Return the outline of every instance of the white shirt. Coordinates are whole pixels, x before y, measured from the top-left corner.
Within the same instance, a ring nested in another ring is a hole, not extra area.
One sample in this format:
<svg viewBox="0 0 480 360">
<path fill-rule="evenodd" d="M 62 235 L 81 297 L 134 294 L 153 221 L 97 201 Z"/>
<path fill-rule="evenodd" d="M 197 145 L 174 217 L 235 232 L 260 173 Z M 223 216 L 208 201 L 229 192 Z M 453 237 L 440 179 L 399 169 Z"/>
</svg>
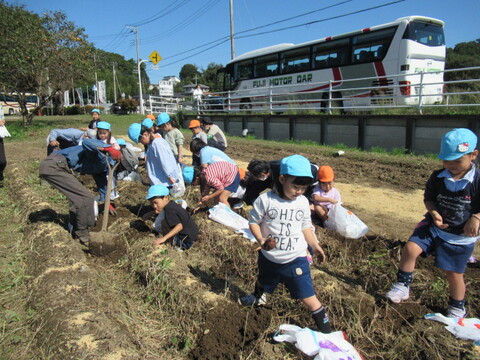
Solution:
<svg viewBox="0 0 480 360">
<path fill-rule="evenodd" d="M 303 234 L 303 230 L 310 229 L 311 225 L 310 212 L 309 204 L 307 198 L 302 195 L 294 200 L 286 200 L 281 198 L 271 190 L 260 195 L 255 201 L 249 216 L 249 223 L 259 225 L 263 236 L 267 238 L 270 234 L 276 241 L 276 247 L 269 251 L 261 250 L 263 255 L 269 260 L 276 263 L 283 264 L 290 262 L 297 258 L 306 256 L 307 243 Z"/>
</svg>

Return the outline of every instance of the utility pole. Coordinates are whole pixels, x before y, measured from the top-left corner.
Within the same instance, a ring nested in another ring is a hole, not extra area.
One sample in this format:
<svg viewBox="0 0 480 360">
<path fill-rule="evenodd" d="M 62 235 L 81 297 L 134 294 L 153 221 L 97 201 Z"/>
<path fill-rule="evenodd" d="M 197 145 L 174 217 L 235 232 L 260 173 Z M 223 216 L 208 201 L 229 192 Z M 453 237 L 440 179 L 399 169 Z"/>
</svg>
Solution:
<svg viewBox="0 0 480 360">
<path fill-rule="evenodd" d="M 234 34 L 234 24 L 233 5 L 233 0 L 230 0 L 229 5 L 230 3 L 230 32 L 231 52 L 231 59 L 234 59 L 235 55 L 235 51 Z"/>
<path fill-rule="evenodd" d="M 99 105 L 99 98 L 98 93 L 99 95 L 98 86 L 98 82 L 96 61 L 96 54 L 94 51 L 94 58 L 95 76 L 95 86 L 96 90 L 94 92 L 96 106 L 98 109 Z"/>
<path fill-rule="evenodd" d="M 115 62 L 113 62 L 113 83 L 114 93 L 114 97 L 113 102 L 115 103 L 117 99 L 116 90 L 116 77 L 115 66 Z"/>
<path fill-rule="evenodd" d="M 137 61 L 138 73 L 139 93 L 139 97 L 140 113 L 144 115 L 143 96 L 142 86 L 141 79 L 141 66 L 140 68 L 141 63 L 139 55 L 139 48 L 138 31 L 138 27 L 132 26 L 128 26 L 126 27 L 130 29 L 135 33 L 136 37 L 136 47 Z"/>
</svg>

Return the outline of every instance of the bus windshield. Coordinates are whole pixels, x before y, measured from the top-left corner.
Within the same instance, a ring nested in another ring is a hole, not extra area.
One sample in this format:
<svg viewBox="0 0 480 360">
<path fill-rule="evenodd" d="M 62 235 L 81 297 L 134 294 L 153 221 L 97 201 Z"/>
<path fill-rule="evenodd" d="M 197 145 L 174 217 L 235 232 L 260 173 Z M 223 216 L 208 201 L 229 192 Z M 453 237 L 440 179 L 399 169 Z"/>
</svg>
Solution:
<svg viewBox="0 0 480 360">
<path fill-rule="evenodd" d="M 407 39 L 412 40 L 421 44 L 429 46 L 441 46 L 445 45 L 445 39 L 444 34 L 443 27 L 434 24 L 422 22 L 412 22 L 407 25 L 402 39 Z"/>
</svg>

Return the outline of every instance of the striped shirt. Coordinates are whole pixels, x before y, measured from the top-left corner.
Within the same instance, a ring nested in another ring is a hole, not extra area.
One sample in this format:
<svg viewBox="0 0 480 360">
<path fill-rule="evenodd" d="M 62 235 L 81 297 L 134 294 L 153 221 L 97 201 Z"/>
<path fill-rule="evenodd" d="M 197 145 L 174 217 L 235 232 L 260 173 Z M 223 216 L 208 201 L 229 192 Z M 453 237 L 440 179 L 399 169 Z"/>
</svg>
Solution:
<svg viewBox="0 0 480 360">
<path fill-rule="evenodd" d="M 222 189 L 232 184 L 238 172 L 238 168 L 237 166 L 226 161 L 218 161 L 207 166 L 203 171 L 207 185 L 216 189 Z"/>
</svg>

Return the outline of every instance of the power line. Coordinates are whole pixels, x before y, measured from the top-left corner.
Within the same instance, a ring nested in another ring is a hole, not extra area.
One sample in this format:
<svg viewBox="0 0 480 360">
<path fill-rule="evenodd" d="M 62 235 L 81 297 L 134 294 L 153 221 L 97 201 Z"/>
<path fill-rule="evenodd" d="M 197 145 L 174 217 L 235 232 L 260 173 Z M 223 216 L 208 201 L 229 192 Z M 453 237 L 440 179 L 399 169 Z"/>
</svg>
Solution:
<svg viewBox="0 0 480 360">
<path fill-rule="evenodd" d="M 241 36 L 236 38 L 244 38 L 261 35 L 282 31 L 303 26 L 310 25 L 330 20 L 337 19 L 343 17 L 352 15 L 376 9 L 387 6 L 406 1 L 407 0 L 397 0 L 391 2 L 356 11 L 343 14 L 318 20 L 312 21 L 306 23 L 295 25 L 290 26 L 278 29 L 262 32 L 254 34 Z"/>
<path fill-rule="evenodd" d="M 299 17 L 303 17 L 308 15 L 335 7 L 355 0 L 345 0 L 340 2 L 324 7 L 311 11 L 297 15 L 283 19 L 267 24 L 252 28 L 235 33 L 235 35 L 241 34 L 243 33 L 261 29 L 270 26 L 275 25 L 282 22 L 288 21 L 294 19 L 298 19 Z"/>
<path fill-rule="evenodd" d="M 399 3 L 407 0 L 397 0 L 391 2 L 347 13 L 331 17 L 321 19 L 304 23 L 281 28 L 263 32 L 254 34 L 246 35 L 241 36 L 236 38 L 246 38 L 265 34 L 283 31 L 289 29 L 300 27 L 326 21 L 340 18 L 384 7 Z M 163 65 L 163 67 L 175 64 L 191 57 L 197 55 L 220 45 L 229 40 L 229 35 L 227 38 L 223 37 L 213 41 L 209 43 L 220 41 L 219 43 L 201 51 L 193 54 L 188 57 L 183 58 L 167 64 Z M 171 56 L 164 59 L 170 59 L 172 58 L 199 48 L 205 46 L 205 44 L 197 47 Z M 242 33 L 255 30 L 258 28 L 253 29 L 248 29 L 241 32 Z M 268 26 L 271 24 L 267 24 L 260 27 Z M 292 19 L 296 17 L 292 17 L 288 19 Z M 341 3 L 343 3 L 351 0 L 345 1 Z M 337 4 L 331 5 L 333 6 Z"/>
<path fill-rule="evenodd" d="M 177 24 L 173 27 L 165 32 L 161 33 L 149 38 L 144 38 L 141 40 L 141 44 L 147 44 L 163 39 L 172 35 L 179 31 L 181 29 L 185 28 L 185 25 L 192 24 L 200 19 L 200 17 L 217 4 L 221 0 L 210 0 L 200 8 L 181 22 Z"/>
<path fill-rule="evenodd" d="M 144 20 L 142 20 L 131 25 L 132 26 L 139 26 L 144 25 L 164 17 L 177 10 L 192 0 L 175 0 L 174 2 L 165 8 L 161 10 L 155 14 Z M 177 2 L 181 2 L 179 4 L 175 6 Z"/>
</svg>

